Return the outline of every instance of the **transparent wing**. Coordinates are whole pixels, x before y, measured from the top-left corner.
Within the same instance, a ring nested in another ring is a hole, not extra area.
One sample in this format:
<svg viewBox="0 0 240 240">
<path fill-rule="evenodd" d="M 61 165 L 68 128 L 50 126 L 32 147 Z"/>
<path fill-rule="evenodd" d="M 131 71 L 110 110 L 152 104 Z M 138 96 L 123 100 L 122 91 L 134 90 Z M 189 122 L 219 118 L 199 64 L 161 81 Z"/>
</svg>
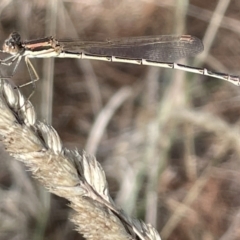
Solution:
<svg viewBox="0 0 240 240">
<path fill-rule="evenodd" d="M 195 55 L 203 51 L 203 45 L 201 41 L 197 38 L 193 36 L 187 35 L 178 36 L 164 35 L 159 36 L 137 37 L 130 38 L 126 38 L 114 39 L 100 42 L 82 41 L 67 41 L 62 40 L 58 41 L 64 52 L 77 53 L 82 53 L 89 54 L 99 56 L 112 56 L 125 58 L 130 59 L 143 59 L 160 62 L 172 62 L 182 58 L 190 57 Z"/>
</svg>

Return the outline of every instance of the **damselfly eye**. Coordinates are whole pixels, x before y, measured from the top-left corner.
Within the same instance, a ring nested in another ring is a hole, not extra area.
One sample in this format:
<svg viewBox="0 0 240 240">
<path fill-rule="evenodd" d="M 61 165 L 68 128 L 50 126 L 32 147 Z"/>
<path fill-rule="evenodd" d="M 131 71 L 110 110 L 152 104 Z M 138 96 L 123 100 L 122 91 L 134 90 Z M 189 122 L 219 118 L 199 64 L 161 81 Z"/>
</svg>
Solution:
<svg viewBox="0 0 240 240">
<path fill-rule="evenodd" d="M 18 45 L 19 45 L 21 41 L 21 37 L 19 33 L 17 32 L 13 32 L 12 34 L 11 32 L 10 39 L 11 39 Z"/>
<path fill-rule="evenodd" d="M 8 39 L 6 40 L 4 41 L 6 42 L 4 42 L 6 46 L 11 47 L 11 48 L 14 47 L 13 43 Z"/>
<path fill-rule="evenodd" d="M 19 33 L 15 32 L 14 32 L 10 34 L 9 38 L 5 40 L 5 44 L 10 47 L 13 48 L 16 46 L 20 46 L 21 44 L 21 37 Z"/>
</svg>

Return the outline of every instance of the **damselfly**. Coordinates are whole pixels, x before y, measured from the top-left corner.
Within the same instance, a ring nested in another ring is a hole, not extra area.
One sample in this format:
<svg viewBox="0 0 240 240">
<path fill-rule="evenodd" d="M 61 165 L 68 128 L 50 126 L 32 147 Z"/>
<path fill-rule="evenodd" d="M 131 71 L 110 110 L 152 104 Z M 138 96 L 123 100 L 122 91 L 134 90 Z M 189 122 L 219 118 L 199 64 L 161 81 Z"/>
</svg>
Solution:
<svg viewBox="0 0 240 240">
<path fill-rule="evenodd" d="M 0 64 L 9 66 L 16 62 L 13 72 L 14 74 L 23 56 L 31 76 L 31 70 L 35 76 L 31 77 L 33 82 L 37 81 L 39 78 L 37 73 L 29 59 L 30 58 L 47 58 L 52 57 L 67 58 L 91 59 L 112 62 L 121 62 L 142 65 L 147 65 L 175 69 L 179 69 L 185 71 L 208 76 L 228 81 L 238 86 L 240 85 L 240 78 L 237 76 L 216 72 L 210 71 L 205 68 L 197 68 L 176 63 L 174 62 L 179 59 L 193 56 L 203 51 L 203 44 L 198 38 L 189 35 L 175 36 L 170 35 L 150 36 L 126 38 L 122 38 L 103 41 L 84 41 L 58 40 L 53 37 L 47 37 L 33 40 L 21 41 L 20 33 L 14 32 L 4 41 L 2 52 L 11 54 L 10 56 L 4 59 L 0 60 Z"/>
</svg>

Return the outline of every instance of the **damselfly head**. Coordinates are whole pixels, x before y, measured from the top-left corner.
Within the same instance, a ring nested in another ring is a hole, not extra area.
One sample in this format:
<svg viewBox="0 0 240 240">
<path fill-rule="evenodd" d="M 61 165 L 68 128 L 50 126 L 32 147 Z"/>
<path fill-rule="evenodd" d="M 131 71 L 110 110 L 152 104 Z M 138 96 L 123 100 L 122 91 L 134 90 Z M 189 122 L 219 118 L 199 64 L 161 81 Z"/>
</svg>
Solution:
<svg viewBox="0 0 240 240">
<path fill-rule="evenodd" d="M 3 45 L 3 52 L 5 52 L 13 55 L 18 54 L 22 47 L 21 44 L 21 37 L 19 33 L 15 32 L 14 32 L 10 34 L 9 38 L 6 39 Z"/>
</svg>

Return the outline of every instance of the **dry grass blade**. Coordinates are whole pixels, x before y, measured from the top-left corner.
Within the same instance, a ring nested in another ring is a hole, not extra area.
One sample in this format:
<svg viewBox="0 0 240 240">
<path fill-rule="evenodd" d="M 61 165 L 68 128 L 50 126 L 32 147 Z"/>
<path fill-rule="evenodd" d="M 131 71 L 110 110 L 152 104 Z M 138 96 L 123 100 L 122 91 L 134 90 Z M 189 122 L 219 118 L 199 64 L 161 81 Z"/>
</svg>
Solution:
<svg viewBox="0 0 240 240">
<path fill-rule="evenodd" d="M 0 120 L 0 130 L 6 150 L 15 158 L 23 162 L 29 167 L 33 174 L 49 191 L 70 201 L 72 208 L 76 211 L 71 220 L 77 225 L 77 229 L 87 239 L 160 239 L 159 235 L 153 227 L 137 220 L 133 220 L 126 216 L 123 211 L 118 209 L 115 205 L 109 194 L 105 174 L 102 168 L 95 158 L 83 152 L 69 150 L 63 147 L 60 139 L 56 131 L 52 127 L 37 121 L 34 109 L 32 105 L 29 101 L 25 100 L 18 89 L 14 89 L 8 82 L 1 80 L 1 87 L 0 107 L 1 111 Z"/>
</svg>

